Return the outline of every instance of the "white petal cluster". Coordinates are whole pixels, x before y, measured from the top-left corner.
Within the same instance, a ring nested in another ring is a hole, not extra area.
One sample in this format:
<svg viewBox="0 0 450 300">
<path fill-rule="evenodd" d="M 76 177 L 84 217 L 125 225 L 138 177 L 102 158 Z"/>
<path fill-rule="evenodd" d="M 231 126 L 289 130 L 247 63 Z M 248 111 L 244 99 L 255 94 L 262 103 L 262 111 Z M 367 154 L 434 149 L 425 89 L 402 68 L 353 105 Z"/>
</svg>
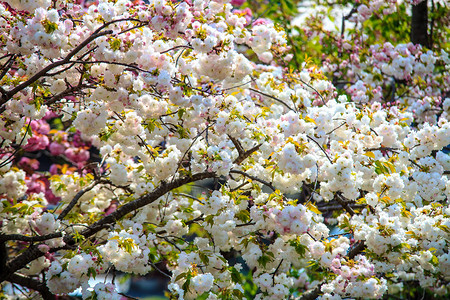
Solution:
<svg viewBox="0 0 450 300">
<path fill-rule="evenodd" d="M 321 299 L 380 298 L 403 281 L 415 281 L 434 292 L 447 295 L 450 264 L 449 247 L 450 156 L 445 149 L 450 143 L 450 99 L 440 96 L 449 83 L 443 62 L 449 63 L 448 53 L 433 53 L 413 44 L 372 45 L 362 62 L 356 56 L 344 65 L 358 79 L 349 83 L 344 96 L 321 72 L 303 65 L 298 74 L 276 65 L 274 58 L 286 59 L 286 34 L 277 25 L 260 18 L 251 24 L 226 1 L 177 1 L 155 0 L 148 4 L 103 0 L 87 8 L 57 1 L 60 10 L 50 7 L 49 1 L 25 1 L 7 1 L 18 9 L 30 10 L 18 19 L 0 3 L 0 27 L 3 31 L 0 55 L 14 54 L 15 66 L 0 79 L 2 90 L 11 91 L 40 72 L 44 75 L 18 92 L 1 107 L 0 132 L 1 145 L 17 151 L 33 143 L 39 135 L 51 137 L 55 143 L 60 140 L 53 127 L 64 127 L 64 136 L 71 136 L 62 146 L 77 144 L 94 157 L 91 163 L 68 167 L 70 157 L 64 153 L 55 158 L 66 164 L 39 181 L 16 161 L 9 162 L 9 151 L 1 152 L 0 200 L 1 233 L 22 235 L 11 243 L 20 248 L 34 237 L 60 232 L 64 237 L 42 241 L 33 252 L 46 255 L 29 263 L 20 273 L 34 275 L 44 272 L 47 286 L 53 294 L 66 294 L 82 286 L 84 299 L 120 299 L 113 285 L 100 283 L 91 289 L 84 283 L 112 266 L 118 271 L 143 275 L 158 269 L 155 264 L 165 264 L 170 276 L 169 290 L 173 299 L 238 298 L 243 295 L 247 279 L 256 284 L 255 299 L 286 299 L 294 292 L 320 287 Z M 415 86 L 391 105 L 382 105 L 382 86 L 395 85 L 400 81 L 414 82 L 422 79 L 430 84 L 425 91 Z M 370 6 L 357 4 L 358 21 L 365 21 L 376 11 L 393 6 L 377 0 Z M 37 120 L 53 124 L 48 133 L 27 133 Z M 442 103 L 443 111 L 431 116 L 429 112 L 435 103 Z M 32 184 L 43 184 L 46 192 L 32 193 Z M 326 62 L 323 71 L 338 72 L 339 67 Z M 50 194 L 60 198 L 58 205 L 49 207 Z M 264 65 L 250 62 L 251 53 Z M 344 40 L 344 49 L 351 50 L 353 46 Z M 445 71 L 434 76 L 437 67 Z"/>
</svg>

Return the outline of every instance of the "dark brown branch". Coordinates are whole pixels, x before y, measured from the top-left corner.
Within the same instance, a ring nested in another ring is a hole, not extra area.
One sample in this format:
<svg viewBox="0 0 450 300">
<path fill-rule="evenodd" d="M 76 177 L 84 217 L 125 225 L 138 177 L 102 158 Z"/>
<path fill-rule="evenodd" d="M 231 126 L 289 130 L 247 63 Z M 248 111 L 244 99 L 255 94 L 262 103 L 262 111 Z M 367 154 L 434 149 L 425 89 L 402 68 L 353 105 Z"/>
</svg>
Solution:
<svg viewBox="0 0 450 300">
<path fill-rule="evenodd" d="M 73 93 L 77 92 L 84 88 L 88 88 L 90 86 L 82 85 L 76 85 L 78 86 L 71 87 L 60 93 L 53 96 L 44 102 L 47 105 L 53 104 L 62 99 L 65 97 L 73 95 Z"/>
<path fill-rule="evenodd" d="M 240 164 L 247 158 L 256 151 L 263 145 L 261 144 L 259 144 L 242 153 L 239 153 L 238 159 L 237 157 L 234 162 L 234 163 L 238 165 Z"/>
<path fill-rule="evenodd" d="M 77 53 L 91 42 L 99 37 L 114 33 L 112 30 L 104 30 L 106 31 L 98 32 L 93 34 L 85 40 L 68 54 L 65 58 L 59 61 L 53 63 L 44 68 L 27 80 L 10 91 L 7 92 L 6 96 L 0 103 L 2 105 L 7 102 L 10 98 L 18 92 L 27 87 L 36 81 L 40 78 L 46 75 L 48 71 L 65 64 L 69 63 L 70 59 L 77 54 Z"/>
<path fill-rule="evenodd" d="M 301 83 L 302 82 L 305 85 L 311 89 L 319 96 L 321 100 L 323 105 L 326 106 L 327 106 L 324 98 L 323 97 L 317 89 L 316 89 L 311 85 L 301 79 L 299 79 Z"/>
<path fill-rule="evenodd" d="M 0 242 L 11 240 L 14 240 L 28 242 L 32 242 L 45 241 L 50 239 L 62 237 L 62 232 L 56 232 L 45 235 L 31 236 L 29 236 L 18 234 L 0 234 Z"/>
<path fill-rule="evenodd" d="M 99 64 L 101 63 L 115 65 L 121 66 L 136 70 L 142 72 L 148 73 L 152 73 L 152 71 L 146 70 L 143 69 L 138 67 L 134 64 L 129 64 L 125 63 L 117 62 L 102 60 L 89 61 L 77 60 L 72 60 L 65 63 L 68 64 L 94 64 L 98 63 Z"/>
<path fill-rule="evenodd" d="M 236 227 L 240 227 L 251 226 L 256 224 L 256 222 L 253 222 L 249 221 L 251 222 L 241 224 L 237 224 Z"/>
<path fill-rule="evenodd" d="M 277 267 L 273 273 L 271 273 L 272 277 L 273 285 L 275 285 L 275 277 L 280 267 L 284 260 L 285 259 L 281 259 L 281 260 Z"/>
<path fill-rule="evenodd" d="M 348 123 L 344 122 L 341 124 L 340 125 L 329 132 L 325 134 L 329 135 L 335 131 L 336 130 L 340 128 L 346 124 Z"/>
<path fill-rule="evenodd" d="M 62 220 L 72 209 L 77 203 L 80 198 L 87 192 L 94 188 L 97 183 L 98 185 L 98 181 L 92 181 L 88 186 L 81 190 L 75 195 L 71 201 L 60 214 L 57 219 L 58 220 Z"/>
<path fill-rule="evenodd" d="M 126 298 L 133 300 L 138 300 L 140 299 L 130 296 L 129 296 L 123 293 L 117 293 L 120 295 Z"/>
<path fill-rule="evenodd" d="M 106 23 L 101 26 L 96 30 L 85 40 L 76 47 L 63 59 L 55 62 L 49 65 L 38 72 L 30 78 L 21 84 L 9 91 L 2 92 L 3 96 L 0 102 L 0 106 L 2 106 L 14 95 L 18 92 L 27 87 L 42 77 L 47 76 L 49 71 L 55 68 L 71 62 L 70 61 L 73 57 L 91 42 L 99 37 L 114 33 L 114 30 L 107 30 L 101 31 L 110 25 L 119 22 L 128 21 L 132 21 L 142 23 L 140 20 L 137 19 L 127 18 L 110 21 Z M 4 107 L 2 107 L 0 112 L 4 111 Z"/>
<path fill-rule="evenodd" d="M 113 224 L 120 219 L 129 213 L 138 209 L 155 201 L 160 197 L 164 195 L 172 190 L 182 186 L 189 183 L 209 178 L 212 178 L 216 176 L 214 172 L 206 172 L 202 173 L 199 173 L 191 176 L 187 176 L 176 179 L 169 183 L 162 182 L 158 187 L 151 192 L 141 197 L 134 201 L 128 203 L 124 205 L 111 214 L 107 216 L 95 223 L 89 228 L 81 233 L 85 236 L 90 236 L 97 232 L 96 227 L 101 226 L 105 224 Z"/>
<path fill-rule="evenodd" d="M 178 178 L 169 183 L 161 182 L 161 184 L 151 192 L 137 199 L 122 206 L 114 212 L 91 225 L 81 233 L 86 238 L 90 237 L 109 225 L 111 225 L 122 218 L 126 215 L 144 206 L 152 203 L 162 196 L 171 191 L 186 184 L 205 179 L 217 177 L 214 172 L 204 172 L 188 176 Z M 30 262 L 44 255 L 38 248 L 36 245 L 31 246 L 21 254 L 6 264 L 6 267 L 2 270 L 0 270 L 0 283 L 9 278 L 13 273 L 27 265 Z M 64 237 L 65 244 L 70 247 L 76 245 L 76 240 L 70 235 Z M 62 248 L 56 248 L 54 249 L 50 249 L 50 252 L 54 252 Z"/>
<path fill-rule="evenodd" d="M 395 152 L 400 149 L 396 148 L 390 147 L 376 147 L 374 148 L 368 148 L 363 150 L 366 151 L 388 151 Z"/>
<path fill-rule="evenodd" d="M 21 148 L 22 145 L 30 129 L 31 119 L 30 119 L 27 126 L 26 130 L 23 137 L 20 142 L 18 146 L 10 156 L 6 159 L 0 163 L 0 168 L 6 165 L 14 159 L 14 157 Z"/>
<path fill-rule="evenodd" d="M 351 249 L 350 250 L 347 255 L 349 259 L 354 259 L 355 256 L 359 254 L 363 251 L 365 250 L 366 246 L 364 241 L 360 241 Z"/>
<path fill-rule="evenodd" d="M 301 300 L 313 300 L 317 298 L 320 294 L 321 291 L 320 290 L 323 283 L 322 283 L 317 286 L 317 287 L 312 290 L 306 292 L 302 294 L 302 296 L 298 299 Z"/>
<path fill-rule="evenodd" d="M 185 225 L 188 226 L 199 221 L 203 221 L 204 220 L 204 216 L 203 214 L 198 217 L 184 222 Z M 161 235 L 167 233 L 167 231 L 166 230 L 162 230 L 157 232 L 156 233 L 156 234 Z"/>
<path fill-rule="evenodd" d="M 16 274 L 12 274 L 8 277 L 8 281 L 12 283 L 20 285 L 36 291 L 40 293 L 42 296 L 44 300 L 52 300 L 57 299 L 55 295 L 51 293 L 47 286 L 43 283 L 29 277 L 26 277 L 22 275 Z"/>
<path fill-rule="evenodd" d="M 8 60 L 2 68 L 1 67 L 2 72 L 0 74 L 0 81 L 3 78 L 10 69 L 13 63 L 14 63 L 15 55 L 13 54 Z"/>
<path fill-rule="evenodd" d="M 235 138 L 229 135 L 228 136 L 233 143 L 235 147 L 238 152 L 239 156 L 243 155 L 245 151 L 244 150 L 240 142 Z"/>
<path fill-rule="evenodd" d="M 46 76 L 54 76 L 62 73 L 72 68 L 75 64 L 76 63 L 73 63 L 68 66 L 62 69 L 51 73 L 47 73 Z M 89 54 L 93 52 L 97 49 L 98 49 L 98 46 L 95 46 L 87 51 L 83 54 L 77 58 L 77 60 L 81 60 Z"/>
<path fill-rule="evenodd" d="M 318 210 L 322 212 L 337 211 L 342 209 L 343 207 L 340 205 L 337 205 L 333 206 L 324 206 L 322 207 L 318 206 Z M 366 207 L 366 205 L 358 204 L 348 204 L 349 207 L 353 209 L 360 209 Z"/>
<path fill-rule="evenodd" d="M 355 213 L 353 209 L 350 205 L 350 202 L 348 201 L 338 193 L 336 195 L 336 199 L 341 206 L 352 216 L 356 214 Z"/>
<path fill-rule="evenodd" d="M 355 215 L 354 209 L 350 206 L 350 202 L 348 201 L 338 193 L 336 195 L 336 199 L 341 205 L 351 216 Z M 349 251 L 348 255 L 347 255 L 349 259 L 352 259 L 366 248 L 364 241 L 360 241 Z"/>
<path fill-rule="evenodd" d="M 426 0 L 412 6 L 411 30 L 411 42 L 415 44 L 419 44 L 428 48 L 429 48 L 428 24 L 428 13 L 427 0 Z"/>
</svg>

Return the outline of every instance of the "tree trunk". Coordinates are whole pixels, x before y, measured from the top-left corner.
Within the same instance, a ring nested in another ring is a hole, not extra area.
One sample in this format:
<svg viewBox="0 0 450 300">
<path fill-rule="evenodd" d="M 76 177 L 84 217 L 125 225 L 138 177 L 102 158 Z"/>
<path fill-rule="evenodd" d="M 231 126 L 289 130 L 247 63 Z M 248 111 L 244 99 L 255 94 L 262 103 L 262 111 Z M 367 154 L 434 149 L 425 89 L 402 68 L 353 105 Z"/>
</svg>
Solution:
<svg viewBox="0 0 450 300">
<path fill-rule="evenodd" d="M 411 32 L 411 42 L 415 44 L 419 44 L 428 48 L 430 48 L 429 42 L 428 27 L 428 15 L 427 0 L 425 0 L 416 5 L 412 5 L 412 9 Z"/>
</svg>

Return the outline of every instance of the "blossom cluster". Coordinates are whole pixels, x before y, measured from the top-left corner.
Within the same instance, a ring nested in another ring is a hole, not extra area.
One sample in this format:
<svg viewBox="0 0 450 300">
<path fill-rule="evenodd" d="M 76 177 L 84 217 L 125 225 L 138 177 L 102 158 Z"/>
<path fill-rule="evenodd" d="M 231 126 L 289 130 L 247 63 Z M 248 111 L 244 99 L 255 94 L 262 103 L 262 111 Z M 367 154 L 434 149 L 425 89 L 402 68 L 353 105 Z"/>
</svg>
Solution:
<svg viewBox="0 0 450 300">
<path fill-rule="evenodd" d="M 0 4 L 0 25 L 6 36 L 0 39 L 0 62 L 6 71 L 0 81 L 0 141 L 3 147 L 0 156 L 0 243 L 24 251 L 1 267 L 9 272 L 32 276 L 32 280 L 44 282 L 52 294 L 66 294 L 82 287 L 83 298 L 118 299 L 114 284 L 86 285 L 87 280 L 110 269 L 142 275 L 155 271 L 170 277 L 169 294 L 178 299 L 244 298 L 249 292 L 254 299 L 283 299 L 310 289 L 323 299 L 358 298 L 380 298 L 394 286 L 415 280 L 421 287 L 440 295 L 448 295 L 449 240 L 450 156 L 445 148 L 450 144 L 449 102 L 439 93 L 448 85 L 448 69 L 435 76 L 439 63 L 449 61 L 445 52 L 436 53 L 411 44 L 371 46 L 363 62 L 356 54 L 340 67 L 328 61 L 322 70 L 304 64 L 301 70 L 294 71 L 276 65 L 277 58 L 291 59 L 286 32 L 268 19 L 249 20 L 228 1 L 150 1 L 150 4 L 104 0 L 85 8 L 70 1 L 43 1 Z M 382 103 L 386 77 L 418 85 L 390 105 Z M 325 77 L 323 72 L 345 72 L 360 79 L 342 91 Z M 372 10 L 360 4 L 357 22 L 363 22 L 385 5 L 378 0 Z M 442 103 L 445 112 L 424 118 L 423 103 Z M 14 283 L 14 277 L 0 273 L 0 279 Z M 41 156 L 47 157 L 53 162 L 46 168 Z M 252 291 L 246 290 L 248 280 L 257 287 Z"/>
</svg>

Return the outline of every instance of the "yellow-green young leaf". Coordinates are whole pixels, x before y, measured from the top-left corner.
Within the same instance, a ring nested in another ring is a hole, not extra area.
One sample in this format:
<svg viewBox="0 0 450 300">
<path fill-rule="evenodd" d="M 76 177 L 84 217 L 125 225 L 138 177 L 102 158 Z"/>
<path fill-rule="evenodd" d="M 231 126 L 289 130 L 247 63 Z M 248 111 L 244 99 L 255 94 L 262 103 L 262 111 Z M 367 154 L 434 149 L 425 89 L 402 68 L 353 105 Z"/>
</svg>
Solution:
<svg viewBox="0 0 450 300">
<path fill-rule="evenodd" d="M 439 260 L 434 254 L 431 260 L 431 263 L 435 266 L 439 265 Z"/>
<path fill-rule="evenodd" d="M 322 212 L 320 212 L 320 211 L 314 204 L 310 202 L 310 203 L 307 204 L 307 208 L 311 211 L 316 213 L 317 214 L 322 214 Z"/>
<path fill-rule="evenodd" d="M 361 198 L 357 200 L 356 201 L 357 204 L 362 204 L 366 203 L 366 199 L 364 198 L 365 197 Z"/>
<path fill-rule="evenodd" d="M 313 124 L 317 125 L 316 121 L 308 116 L 306 116 L 305 115 L 304 120 L 310 123 L 315 123 Z"/>
<path fill-rule="evenodd" d="M 22 203 L 18 203 L 11 207 L 14 208 L 19 209 L 25 206 L 27 206 L 27 204 L 20 202 Z"/>
<path fill-rule="evenodd" d="M 231 277 L 232 281 L 236 283 L 240 283 L 241 281 L 241 276 L 239 272 L 233 267 L 230 268 Z"/>
<path fill-rule="evenodd" d="M 369 151 L 364 154 L 364 155 L 369 157 L 375 159 L 375 154 L 373 152 Z"/>
<path fill-rule="evenodd" d="M 407 243 L 402 243 L 401 245 L 406 248 L 411 249 L 411 245 L 410 245 Z"/>
<path fill-rule="evenodd" d="M 319 263 L 317 261 L 311 260 L 310 262 L 309 260 L 308 268 L 312 267 L 317 265 Z"/>
<path fill-rule="evenodd" d="M 402 215 L 405 217 L 412 217 L 412 216 L 411 212 L 407 211 L 409 210 L 403 209 L 402 211 Z"/>
<path fill-rule="evenodd" d="M 234 96 L 235 96 L 242 92 L 242 89 L 238 89 L 238 90 L 233 92 L 229 95 Z"/>
<path fill-rule="evenodd" d="M 240 221 L 244 222 L 248 222 L 250 219 L 250 212 L 247 210 L 243 210 L 239 212 L 236 216 Z"/>
<path fill-rule="evenodd" d="M 380 201 L 381 201 L 387 204 L 390 203 L 391 198 L 389 196 L 385 196 L 381 198 L 380 197 Z"/>
<path fill-rule="evenodd" d="M 438 225 L 437 227 L 447 233 L 450 233 L 449 227 L 446 225 Z"/>
<path fill-rule="evenodd" d="M 384 164 L 390 171 L 390 173 L 395 173 L 396 171 L 395 167 L 392 163 L 388 162 L 384 162 Z"/>
<path fill-rule="evenodd" d="M 443 204 L 434 202 L 432 203 L 431 204 L 431 205 L 434 209 L 442 207 L 442 205 Z"/>
</svg>

